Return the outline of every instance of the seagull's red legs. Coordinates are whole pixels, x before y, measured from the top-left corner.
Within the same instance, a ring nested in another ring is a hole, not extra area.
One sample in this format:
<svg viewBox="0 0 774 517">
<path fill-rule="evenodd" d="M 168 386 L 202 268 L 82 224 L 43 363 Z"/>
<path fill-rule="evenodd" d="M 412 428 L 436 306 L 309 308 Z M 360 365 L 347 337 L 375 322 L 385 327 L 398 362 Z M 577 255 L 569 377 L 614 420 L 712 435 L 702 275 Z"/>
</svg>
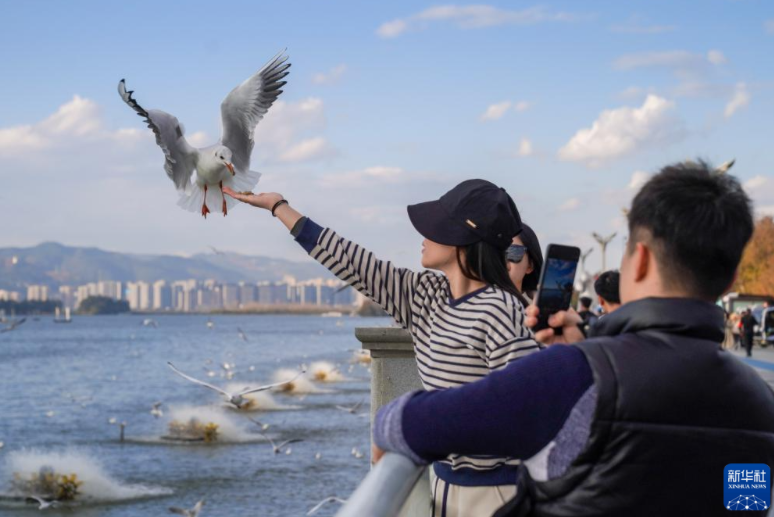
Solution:
<svg viewBox="0 0 774 517">
<path fill-rule="evenodd" d="M 204 188 L 204 196 L 202 208 L 201 212 L 203 217 L 206 219 L 207 214 L 211 212 L 210 211 L 206 204 L 207 186 L 205 183 Z"/>
<path fill-rule="evenodd" d="M 228 214 L 226 201 L 225 196 L 223 193 L 223 184 L 221 180 L 219 184 L 220 186 L 221 194 L 223 199 L 222 204 L 222 211 L 224 218 Z"/>
</svg>

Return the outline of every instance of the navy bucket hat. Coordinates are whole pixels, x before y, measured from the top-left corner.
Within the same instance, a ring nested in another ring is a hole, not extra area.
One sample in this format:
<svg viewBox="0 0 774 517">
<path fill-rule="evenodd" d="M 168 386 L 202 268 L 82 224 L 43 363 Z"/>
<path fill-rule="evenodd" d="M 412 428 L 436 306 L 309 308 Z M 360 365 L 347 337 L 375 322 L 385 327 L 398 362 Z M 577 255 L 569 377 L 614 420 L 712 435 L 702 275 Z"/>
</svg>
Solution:
<svg viewBox="0 0 774 517">
<path fill-rule="evenodd" d="M 520 216 L 514 202 L 505 190 L 486 180 L 475 179 L 462 182 L 445 194 L 440 199 L 408 206 L 408 214 L 412 224 L 421 235 L 434 242 L 450 246 L 465 246 L 484 241 L 503 251 L 511 244 L 513 237 L 522 232 L 522 225 Z"/>
</svg>

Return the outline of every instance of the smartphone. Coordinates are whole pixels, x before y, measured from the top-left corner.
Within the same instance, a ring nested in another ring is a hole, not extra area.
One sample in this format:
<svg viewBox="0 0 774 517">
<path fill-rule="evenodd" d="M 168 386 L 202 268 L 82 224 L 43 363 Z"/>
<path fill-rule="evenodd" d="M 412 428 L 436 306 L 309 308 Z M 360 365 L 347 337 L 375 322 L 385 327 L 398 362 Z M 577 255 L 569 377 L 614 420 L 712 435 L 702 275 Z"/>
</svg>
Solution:
<svg viewBox="0 0 774 517">
<path fill-rule="evenodd" d="M 548 319 L 551 314 L 569 309 L 572 297 L 574 281 L 580 256 L 580 249 L 576 247 L 554 244 L 550 244 L 547 249 L 546 258 L 542 266 L 535 303 L 539 309 L 538 324 L 531 330 L 536 331 L 548 328 Z"/>
</svg>

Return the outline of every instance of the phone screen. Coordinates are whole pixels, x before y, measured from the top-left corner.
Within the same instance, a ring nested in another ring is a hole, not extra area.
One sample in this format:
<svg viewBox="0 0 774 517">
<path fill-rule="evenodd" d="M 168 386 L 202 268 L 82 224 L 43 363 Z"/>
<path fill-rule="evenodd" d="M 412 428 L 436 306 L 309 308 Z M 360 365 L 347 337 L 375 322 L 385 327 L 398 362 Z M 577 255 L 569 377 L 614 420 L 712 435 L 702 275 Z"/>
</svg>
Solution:
<svg viewBox="0 0 774 517">
<path fill-rule="evenodd" d="M 532 330 L 539 330 L 547 327 L 548 317 L 552 314 L 569 308 L 573 293 L 573 286 L 580 254 L 580 250 L 576 247 L 551 244 L 548 248 L 541 273 L 536 303 L 540 311 L 538 325 Z"/>
<path fill-rule="evenodd" d="M 554 258 L 548 258 L 546 268 L 544 281 L 541 287 L 539 305 L 541 309 L 546 309 L 552 313 L 569 308 L 573 292 L 573 286 L 578 262 Z"/>
</svg>

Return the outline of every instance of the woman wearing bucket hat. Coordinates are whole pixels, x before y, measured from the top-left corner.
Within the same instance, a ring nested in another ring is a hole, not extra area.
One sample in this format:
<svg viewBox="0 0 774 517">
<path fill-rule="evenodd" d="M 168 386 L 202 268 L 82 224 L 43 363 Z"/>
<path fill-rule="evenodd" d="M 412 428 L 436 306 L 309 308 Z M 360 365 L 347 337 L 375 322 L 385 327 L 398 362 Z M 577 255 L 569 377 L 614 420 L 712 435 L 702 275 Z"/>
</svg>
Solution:
<svg viewBox="0 0 774 517">
<path fill-rule="evenodd" d="M 286 226 L 310 255 L 343 280 L 380 305 L 402 326 L 412 334 L 420 378 L 426 390 L 446 389 L 475 381 L 538 349 L 531 333 L 523 324 L 525 300 L 508 275 L 505 254 L 514 237 L 523 231 L 516 205 L 504 190 L 487 181 L 476 179 L 462 182 L 437 200 L 408 206 L 408 215 L 415 229 L 423 236 L 422 266 L 435 271 L 415 272 L 394 266 L 300 214 L 278 193 L 240 193 L 224 188 L 226 194 L 251 205 L 269 210 Z M 452 455 L 433 465 L 433 515 L 448 517 L 491 514 L 514 495 L 519 461 L 511 458 Z"/>
<path fill-rule="evenodd" d="M 512 243 L 506 251 L 507 266 L 510 278 L 519 291 L 532 300 L 538 285 L 539 277 L 543 262 L 543 257 L 538 239 L 532 228 L 525 223 L 522 223 L 522 232 L 514 237 Z"/>
</svg>

